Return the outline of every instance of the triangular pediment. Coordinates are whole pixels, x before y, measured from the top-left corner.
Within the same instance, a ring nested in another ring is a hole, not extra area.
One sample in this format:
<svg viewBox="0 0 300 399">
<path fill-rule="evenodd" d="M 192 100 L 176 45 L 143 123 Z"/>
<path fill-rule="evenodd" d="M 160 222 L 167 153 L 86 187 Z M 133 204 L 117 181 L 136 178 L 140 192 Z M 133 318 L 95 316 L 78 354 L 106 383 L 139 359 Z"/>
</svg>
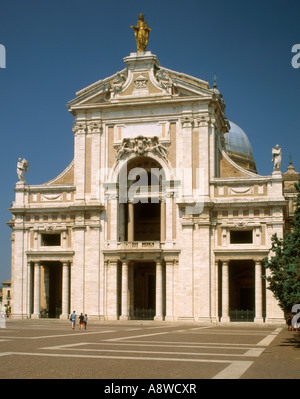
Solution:
<svg viewBox="0 0 300 399">
<path fill-rule="evenodd" d="M 190 76 L 182 73 L 176 72 L 160 66 L 156 56 L 149 52 L 142 56 L 134 53 L 124 59 L 128 67 L 103 80 L 97 82 L 76 93 L 76 98 L 72 100 L 68 103 L 69 108 L 76 106 L 86 106 L 108 103 L 122 102 L 144 98 L 152 99 L 155 97 L 163 98 L 198 97 L 203 98 L 212 97 L 214 93 L 210 88 L 208 82 Z"/>
</svg>

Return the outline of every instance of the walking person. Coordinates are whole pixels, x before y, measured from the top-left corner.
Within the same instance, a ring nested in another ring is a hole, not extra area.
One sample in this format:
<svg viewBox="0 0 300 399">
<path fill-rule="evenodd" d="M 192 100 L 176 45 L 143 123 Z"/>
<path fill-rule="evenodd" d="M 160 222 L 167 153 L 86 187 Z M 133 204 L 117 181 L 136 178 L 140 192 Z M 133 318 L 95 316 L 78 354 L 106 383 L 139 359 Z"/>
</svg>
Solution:
<svg viewBox="0 0 300 399">
<path fill-rule="evenodd" d="M 85 314 L 84 319 L 84 326 L 85 330 L 87 326 L 87 321 L 88 319 L 87 314 Z"/>
<path fill-rule="evenodd" d="M 71 322 L 72 326 L 73 331 L 74 330 L 77 317 L 77 314 L 76 316 L 75 310 L 74 310 L 70 317 Z"/>
<path fill-rule="evenodd" d="M 84 321 L 84 317 L 82 313 L 81 313 L 79 317 L 79 328 L 82 329 Z"/>
</svg>

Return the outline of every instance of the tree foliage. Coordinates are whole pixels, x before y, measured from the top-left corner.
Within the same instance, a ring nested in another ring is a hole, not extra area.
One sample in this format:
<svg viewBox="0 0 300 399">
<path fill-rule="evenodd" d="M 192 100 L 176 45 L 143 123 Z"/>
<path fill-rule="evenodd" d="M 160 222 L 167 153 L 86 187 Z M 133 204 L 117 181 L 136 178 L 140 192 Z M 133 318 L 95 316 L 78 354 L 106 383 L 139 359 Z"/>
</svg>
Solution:
<svg viewBox="0 0 300 399">
<path fill-rule="evenodd" d="M 266 273 L 263 277 L 267 280 L 269 284 L 268 288 L 273 292 L 274 296 L 278 301 L 281 308 L 285 313 L 291 312 L 292 306 L 296 304 L 300 304 L 300 182 L 294 184 L 298 192 L 297 199 L 297 204 L 292 223 L 292 231 L 286 234 L 286 236 L 282 239 L 275 234 L 271 237 L 272 246 L 271 250 L 274 255 L 269 259 L 268 257 L 263 259 L 264 268 L 269 269 L 270 273 Z"/>
</svg>

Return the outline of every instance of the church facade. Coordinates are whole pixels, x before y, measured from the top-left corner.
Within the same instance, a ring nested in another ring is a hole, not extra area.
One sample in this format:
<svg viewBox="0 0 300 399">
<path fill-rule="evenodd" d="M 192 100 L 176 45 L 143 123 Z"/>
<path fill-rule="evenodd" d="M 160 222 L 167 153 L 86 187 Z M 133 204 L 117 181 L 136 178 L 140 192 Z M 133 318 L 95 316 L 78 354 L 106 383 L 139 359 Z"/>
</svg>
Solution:
<svg viewBox="0 0 300 399">
<path fill-rule="evenodd" d="M 260 323 L 282 321 L 283 314 L 263 278 L 262 259 L 270 254 L 271 236 L 275 233 L 282 238 L 292 216 L 295 197 L 293 184 L 299 177 L 291 165 L 286 174 L 280 171 L 280 148 L 274 149 L 274 170 L 268 177 L 257 174 L 250 143 L 244 131 L 226 118 L 224 99 L 215 86 L 211 88 L 206 81 L 170 70 L 160 65 L 158 58 L 149 51 L 141 51 L 124 58 L 124 69 L 79 91 L 74 99 L 68 103 L 68 109 L 74 117 L 74 159 L 62 173 L 51 181 L 38 185 L 27 185 L 21 166 L 9 223 L 12 229 L 12 317 L 26 318 L 53 317 L 67 318 L 72 311 L 87 313 L 90 319 L 109 320 L 148 319 L 166 321 L 202 321 L 223 322 L 246 320 Z"/>
</svg>

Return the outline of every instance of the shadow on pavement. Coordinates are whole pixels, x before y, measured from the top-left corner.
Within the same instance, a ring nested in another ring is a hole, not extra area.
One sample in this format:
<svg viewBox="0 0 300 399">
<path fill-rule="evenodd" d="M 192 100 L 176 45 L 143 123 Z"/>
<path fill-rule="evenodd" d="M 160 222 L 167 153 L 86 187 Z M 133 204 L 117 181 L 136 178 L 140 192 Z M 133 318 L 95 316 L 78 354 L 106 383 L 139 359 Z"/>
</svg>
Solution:
<svg viewBox="0 0 300 399">
<path fill-rule="evenodd" d="M 286 347 L 292 347 L 295 349 L 300 349 L 300 331 L 291 331 L 288 333 L 292 335 L 288 338 L 283 339 L 280 343 L 279 346 Z"/>
</svg>

